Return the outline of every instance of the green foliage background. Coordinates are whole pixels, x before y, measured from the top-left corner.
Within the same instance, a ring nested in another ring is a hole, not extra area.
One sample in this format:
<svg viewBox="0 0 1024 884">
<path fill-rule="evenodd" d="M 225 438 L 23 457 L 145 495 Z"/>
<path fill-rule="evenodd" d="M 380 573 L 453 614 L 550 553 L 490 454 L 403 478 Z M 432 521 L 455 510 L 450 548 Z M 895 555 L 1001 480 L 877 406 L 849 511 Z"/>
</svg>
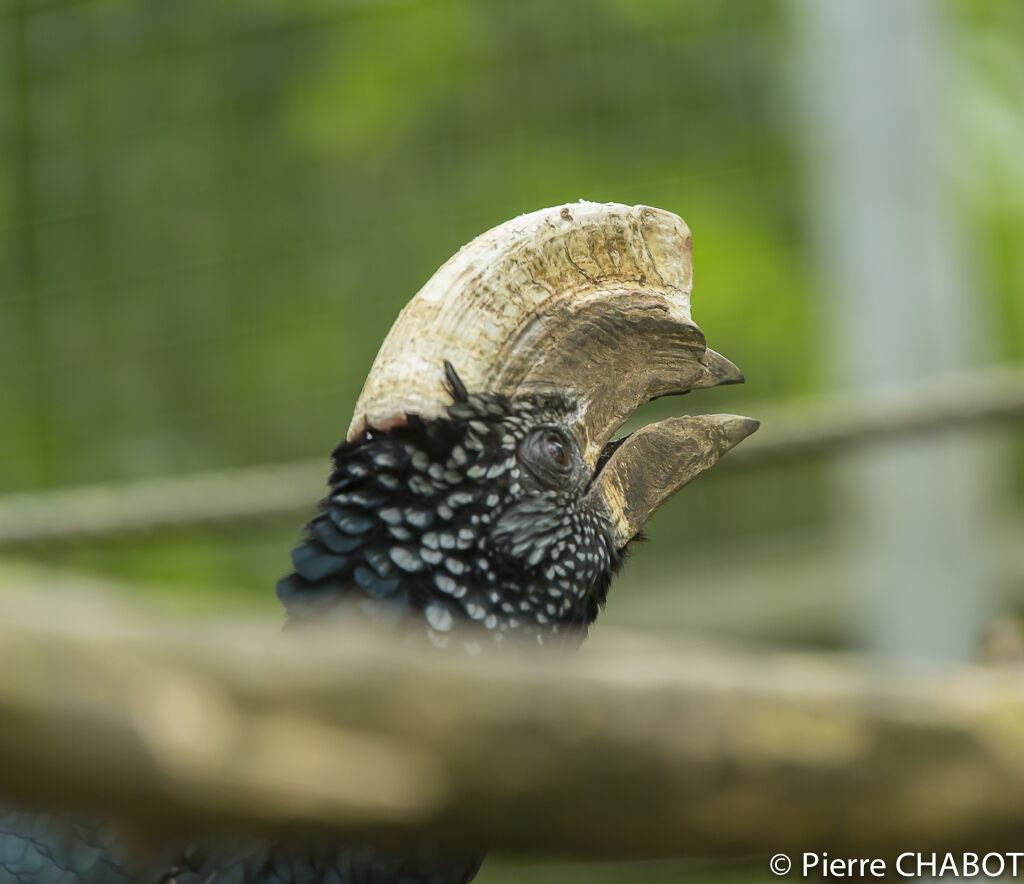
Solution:
<svg viewBox="0 0 1024 884">
<path fill-rule="evenodd" d="M 34 3 L 10 0 L 0 8 L 0 245 L 0 491 L 15 491 L 325 455 L 339 438 L 375 350 L 401 306 L 446 257 L 480 231 L 523 211 L 582 198 L 658 205 L 682 214 L 695 232 L 695 312 L 713 346 L 745 367 L 747 387 L 703 393 L 699 408 L 739 410 L 830 389 L 832 366 L 819 341 L 828 300 L 817 281 L 813 256 L 789 4 L 776 2 L 476 2 L 472 0 L 258 0 L 248 3 L 146 0 Z M 947 111 L 955 134 L 948 175 L 962 233 L 982 287 L 972 297 L 991 334 L 991 360 L 1024 356 L 1024 13 L 1011 0 L 949 3 Z M 225 543 L 218 537 L 163 540 L 137 547 L 46 552 L 122 573 L 180 584 L 263 586 L 285 551 L 270 541 Z M 700 536 L 671 530 L 680 542 L 728 536 L 740 517 L 744 533 L 819 531 L 828 509 L 822 471 L 811 468 L 761 478 L 763 495 L 704 495 Z M 687 521 L 674 508 L 655 525 Z M 283 547 L 296 529 L 281 525 Z"/>
<path fill-rule="evenodd" d="M 0 493 L 321 456 L 340 439 L 365 373 L 396 313 L 439 264 L 471 237 L 518 213 L 579 198 L 656 205 L 682 214 L 695 233 L 695 314 L 713 346 L 743 366 L 750 380 L 743 390 L 708 391 L 694 407 L 756 413 L 761 405 L 829 390 L 834 368 L 820 341 L 827 304 L 814 263 L 790 5 L 784 2 L 673 0 L 253 0 L 241 4 L 214 0 L 0 1 Z M 989 361 L 1024 358 L 1024 6 L 1012 0 L 949 1 L 947 109 L 954 134 L 948 185 L 980 291 L 968 292 L 990 335 Z M 676 592 L 692 562 L 732 562 L 769 551 L 778 558 L 816 552 L 833 529 L 829 477 L 824 467 L 808 465 L 696 484 L 663 512 L 609 608 L 610 622 L 631 622 L 632 607 L 653 582 Z M 34 560 L 127 579 L 203 609 L 234 603 L 274 610 L 272 582 L 285 568 L 298 523 L 212 534 L 190 532 L 144 540 L 53 547 L 32 552 Z M 671 413 L 671 400 L 646 412 Z"/>
</svg>

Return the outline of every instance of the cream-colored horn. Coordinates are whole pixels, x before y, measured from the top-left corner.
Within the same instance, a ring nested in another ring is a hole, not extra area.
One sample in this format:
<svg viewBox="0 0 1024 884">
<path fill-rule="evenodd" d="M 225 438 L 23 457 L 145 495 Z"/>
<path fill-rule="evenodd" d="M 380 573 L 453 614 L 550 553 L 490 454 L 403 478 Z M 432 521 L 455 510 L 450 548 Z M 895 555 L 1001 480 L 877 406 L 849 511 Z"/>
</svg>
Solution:
<svg viewBox="0 0 1024 884">
<path fill-rule="evenodd" d="M 371 427 L 386 429 L 403 422 L 407 413 L 429 419 L 443 415 L 451 399 L 444 385 L 444 360 L 451 361 L 469 392 L 494 392 L 512 396 L 533 392 L 561 392 L 578 406 L 574 428 L 587 461 L 593 465 L 606 441 L 638 405 L 658 396 L 742 380 L 742 375 L 728 360 L 707 349 L 702 331 L 691 321 L 692 243 L 689 227 L 675 214 L 649 207 L 581 202 L 532 212 L 509 221 L 477 237 L 444 264 L 401 312 L 380 350 L 358 400 L 348 434 L 351 441 Z"/>
</svg>

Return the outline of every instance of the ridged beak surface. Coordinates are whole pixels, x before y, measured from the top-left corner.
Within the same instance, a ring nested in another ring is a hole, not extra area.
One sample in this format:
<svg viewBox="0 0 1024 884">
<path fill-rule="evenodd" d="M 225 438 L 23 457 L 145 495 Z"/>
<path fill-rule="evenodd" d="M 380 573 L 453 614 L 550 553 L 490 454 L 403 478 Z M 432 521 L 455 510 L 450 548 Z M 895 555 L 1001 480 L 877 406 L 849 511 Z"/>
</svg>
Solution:
<svg viewBox="0 0 1024 884">
<path fill-rule="evenodd" d="M 730 414 L 715 414 L 670 418 L 642 428 L 623 441 L 598 475 L 589 493 L 600 501 L 609 519 L 617 548 L 624 547 L 642 528 L 657 509 L 694 478 L 715 464 L 719 458 L 754 432 L 759 426 L 758 420 Z"/>
</svg>

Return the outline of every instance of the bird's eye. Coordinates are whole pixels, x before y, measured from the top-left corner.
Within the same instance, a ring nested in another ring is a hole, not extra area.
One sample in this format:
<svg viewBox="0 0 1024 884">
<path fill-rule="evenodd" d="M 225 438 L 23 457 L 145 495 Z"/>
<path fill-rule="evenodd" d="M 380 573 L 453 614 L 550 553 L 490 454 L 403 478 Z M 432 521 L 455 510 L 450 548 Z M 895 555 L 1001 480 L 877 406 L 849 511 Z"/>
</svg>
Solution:
<svg viewBox="0 0 1024 884">
<path fill-rule="evenodd" d="M 533 476 L 544 485 L 552 487 L 561 487 L 574 472 L 574 449 L 571 442 L 558 429 L 547 426 L 538 428 L 528 435 L 519 448 L 518 456 L 520 464 Z"/>
<path fill-rule="evenodd" d="M 550 432 L 546 434 L 544 441 L 544 446 L 548 455 L 554 463 L 563 468 L 568 466 L 569 462 L 569 453 L 562 439 L 556 433 Z"/>
</svg>

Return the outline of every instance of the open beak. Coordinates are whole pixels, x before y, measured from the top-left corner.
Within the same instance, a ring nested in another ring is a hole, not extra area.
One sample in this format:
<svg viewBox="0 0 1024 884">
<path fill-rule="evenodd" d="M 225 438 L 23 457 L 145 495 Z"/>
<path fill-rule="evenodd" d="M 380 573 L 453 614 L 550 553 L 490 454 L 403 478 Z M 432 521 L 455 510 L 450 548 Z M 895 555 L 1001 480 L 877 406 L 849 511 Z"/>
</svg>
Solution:
<svg viewBox="0 0 1024 884">
<path fill-rule="evenodd" d="M 411 413 L 425 419 L 443 417 L 450 402 L 443 365 L 450 361 L 469 392 L 488 392 L 514 397 L 542 394 L 557 395 L 573 407 L 567 422 L 587 463 L 598 474 L 589 493 L 599 496 L 622 547 L 632 538 L 654 511 L 674 493 L 758 427 L 755 420 L 727 415 L 675 418 L 649 426 L 620 443 L 599 473 L 598 464 L 614 434 L 637 407 L 655 398 L 744 381 L 738 367 L 706 345 L 705 336 L 690 315 L 690 295 L 693 281 L 692 238 L 684 221 L 672 213 L 650 207 L 580 202 L 521 215 L 479 236 L 446 262 L 403 310 L 383 344 L 356 405 L 347 438 L 355 440 L 371 428 L 385 429 L 402 424 Z"/>
<path fill-rule="evenodd" d="M 616 548 L 621 549 L 638 533 L 657 509 L 694 478 L 715 464 L 720 457 L 754 432 L 760 424 L 755 419 L 729 414 L 714 414 L 671 418 L 646 426 L 632 434 L 619 445 L 593 483 L 589 495 L 608 516 Z"/>
</svg>

